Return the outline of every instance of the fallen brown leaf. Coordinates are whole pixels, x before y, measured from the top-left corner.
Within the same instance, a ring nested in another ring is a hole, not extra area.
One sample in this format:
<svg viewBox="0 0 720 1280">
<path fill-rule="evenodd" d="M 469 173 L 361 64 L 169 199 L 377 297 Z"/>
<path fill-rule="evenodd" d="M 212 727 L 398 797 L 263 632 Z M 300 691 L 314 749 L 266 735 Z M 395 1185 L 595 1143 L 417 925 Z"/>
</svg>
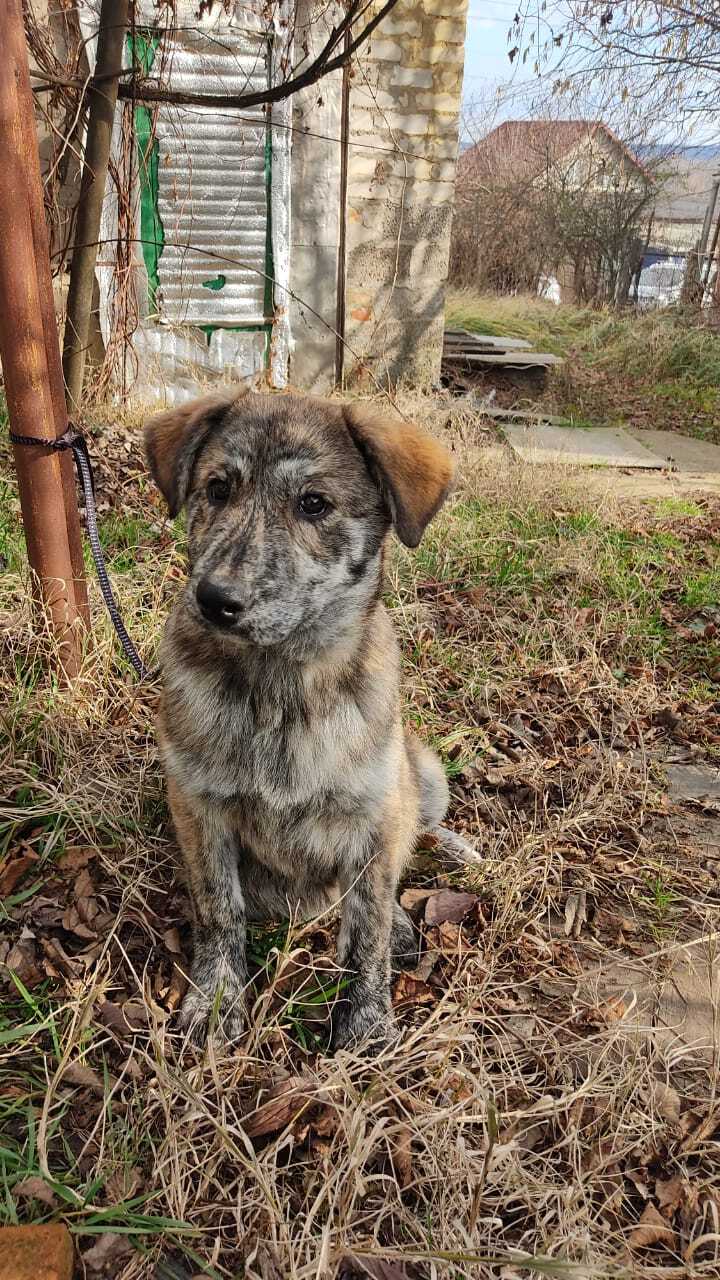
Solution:
<svg viewBox="0 0 720 1280">
<path fill-rule="evenodd" d="M 404 972 L 398 977 L 393 990 L 393 1004 L 400 1005 L 431 1004 L 435 1002 L 437 993 L 425 981 L 418 979 L 411 973 Z"/>
<path fill-rule="evenodd" d="M 677 1124 L 680 1118 L 680 1097 L 674 1088 L 660 1081 L 654 1081 L 652 1085 L 652 1099 L 654 1107 L 660 1116 L 672 1124 Z"/>
<path fill-rule="evenodd" d="M 290 1076 L 270 1091 L 270 1097 L 255 1110 L 244 1117 L 242 1123 L 247 1135 L 252 1138 L 261 1137 L 279 1131 L 296 1118 L 308 1103 L 312 1101 L 312 1091 L 308 1081 L 302 1077 Z"/>
<path fill-rule="evenodd" d="M 182 953 L 179 930 L 174 927 L 165 931 L 163 935 L 163 941 L 165 946 L 172 954 L 181 955 Z"/>
<path fill-rule="evenodd" d="M 77 1062 L 70 1062 L 64 1069 L 62 1077 L 63 1082 L 90 1089 L 101 1097 L 105 1095 L 105 1083 L 98 1073 L 91 1067 Z M 112 1084 L 112 1078 L 109 1078 L 108 1084 Z"/>
<path fill-rule="evenodd" d="M 96 1016 L 101 1023 L 120 1036 L 127 1037 L 132 1034 L 132 1029 L 123 1015 L 122 1007 L 109 1000 L 104 1000 L 96 1007 Z"/>
<path fill-rule="evenodd" d="M 89 847 L 73 845 L 67 845 L 63 854 L 58 860 L 58 866 L 64 871 L 72 872 L 83 868 L 93 859 L 97 857 L 97 850 Z"/>
<path fill-rule="evenodd" d="M 60 902 L 59 881 L 45 880 L 44 889 L 49 891 L 55 895 L 51 899 L 43 894 L 34 896 L 28 906 L 28 913 L 31 917 L 34 926 L 41 929 L 58 927 L 61 923 L 65 904 Z"/>
<path fill-rule="evenodd" d="M 141 1183 L 141 1177 L 139 1171 L 132 1166 L 123 1166 L 110 1175 L 105 1182 L 105 1192 L 110 1203 L 119 1204 L 135 1195 Z"/>
<path fill-rule="evenodd" d="M 687 1134 L 681 1143 L 680 1150 L 683 1154 L 693 1150 L 711 1137 L 720 1126 L 720 1106 L 711 1109 L 707 1116 L 703 1120 L 698 1116 L 698 1122 Z"/>
<path fill-rule="evenodd" d="M 400 896 L 400 905 L 406 910 L 412 913 L 425 904 L 428 898 L 436 891 L 433 889 L 407 888 Z"/>
<path fill-rule="evenodd" d="M 75 959 L 68 956 L 57 939 L 41 938 L 41 944 L 45 957 L 44 966 L 49 976 L 56 977 L 61 974 L 67 977 L 76 977 L 80 971 L 80 966 Z"/>
<path fill-rule="evenodd" d="M 631 1232 L 628 1239 L 630 1247 L 636 1249 L 646 1248 L 655 1244 L 663 1244 L 671 1247 L 675 1240 L 675 1233 L 653 1204 L 647 1204 L 637 1226 Z"/>
<path fill-rule="evenodd" d="M 131 1029 L 138 1029 L 148 1027 L 150 1020 L 150 1014 L 146 1005 L 140 1001 L 128 1000 L 123 1005 L 121 1011 L 127 1025 Z"/>
<path fill-rule="evenodd" d="M 485 773 L 485 781 L 492 786 L 500 787 L 506 782 L 511 779 L 516 769 L 512 763 L 498 768 L 488 768 Z"/>
<path fill-rule="evenodd" d="M 56 1202 L 55 1194 L 42 1177 L 36 1176 L 31 1176 L 15 1184 L 12 1190 L 12 1194 L 15 1199 L 35 1199 L 50 1207 L 54 1207 Z"/>
<path fill-rule="evenodd" d="M 476 894 L 444 889 L 433 893 L 427 900 L 425 907 L 425 922 L 430 926 L 439 925 L 445 922 L 459 923 L 480 900 Z"/>
<path fill-rule="evenodd" d="M 600 1005 L 584 1010 L 580 1017 L 580 1021 L 592 1025 L 611 1025 L 624 1019 L 630 1009 L 621 996 L 614 996 L 609 998 Z"/>
<path fill-rule="evenodd" d="M 82 918 L 77 905 L 70 904 L 66 909 L 62 917 L 62 925 L 65 930 L 72 933 L 81 938 L 92 941 L 97 937 L 96 933 Z"/>
<path fill-rule="evenodd" d="M 434 934 L 443 953 L 456 955 L 460 952 L 468 951 L 472 945 L 463 934 L 461 925 L 444 920 L 437 928 Z"/>
<path fill-rule="evenodd" d="M 8 972 L 7 976 L 8 982 L 12 982 L 9 973 L 14 973 L 17 977 L 28 989 L 32 989 L 43 981 L 44 975 L 38 966 L 35 941 L 32 937 L 22 938 L 12 945 L 2 961 L 2 967 L 6 968 Z"/>
<path fill-rule="evenodd" d="M 38 860 L 38 855 L 28 852 L 4 863 L 0 869 L 0 898 L 4 898 L 10 895 L 27 870 Z"/>
<path fill-rule="evenodd" d="M 466 590 L 463 594 L 465 599 L 473 606 L 481 606 L 487 601 L 487 589 L 482 587 L 473 587 Z"/>
<path fill-rule="evenodd" d="M 95 896 L 95 886 L 87 868 L 83 868 L 75 879 L 72 890 L 73 896 L 76 900 Z"/>
<path fill-rule="evenodd" d="M 429 947 L 422 954 L 417 965 L 413 971 L 413 976 L 417 979 L 426 982 L 434 970 L 440 958 L 440 951 Z"/>
<path fill-rule="evenodd" d="M 340 1117 L 336 1108 L 329 1106 L 322 1106 L 312 1122 L 312 1128 L 317 1136 L 323 1138 L 333 1136 L 337 1131 L 340 1121 Z"/>
<path fill-rule="evenodd" d="M 94 1274 L 100 1274 L 105 1273 L 113 1277 L 118 1274 L 119 1263 L 133 1252 L 133 1246 L 127 1235 L 123 1235 L 112 1232 L 105 1232 L 100 1234 L 96 1243 L 81 1255 L 83 1264 L 87 1270 Z"/>
<path fill-rule="evenodd" d="M 680 1206 L 685 1198 L 683 1180 L 677 1175 L 668 1180 L 657 1180 L 655 1184 L 655 1194 L 660 1208 L 664 1213 L 665 1217 L 670 1218 Z"/>
</svg>

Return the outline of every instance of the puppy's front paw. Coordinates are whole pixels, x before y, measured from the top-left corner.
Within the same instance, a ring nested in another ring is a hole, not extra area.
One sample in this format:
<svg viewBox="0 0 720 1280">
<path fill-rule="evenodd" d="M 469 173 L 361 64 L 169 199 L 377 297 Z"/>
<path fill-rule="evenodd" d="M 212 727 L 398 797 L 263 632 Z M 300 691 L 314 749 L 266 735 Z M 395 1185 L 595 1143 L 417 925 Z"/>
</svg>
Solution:
<svg viewBox="0 0 720 1280">
<path fill-rule="evenodd" d="M 334 1052 L 342 1048 L 362 1048 L 363 1052 L 373 1056 L 398 1038 L 399 1032 L 391 1007 L 385 999 L 375 996 L 362 1000 L 346 1000 L 337 1005 L 333 1013 L 332 1026 L 331 1047 Z"/>
<path fill-rule="evenodd" d="M 245 1025 L 245 1014 L 243 985 L 236 977 L 229 981 L 226 974 L 218 975 L 217 982 L 211 986 L 205 979 L 202 989 L 199 984 L 191 986 L 183 1001 L 178 1020 L 179 1028 L 189 1031 L 195 1042 L 202 1043 L 210 1030 L 226 1041 L 234 1041 L 242 1035 Z"/>
</svg>

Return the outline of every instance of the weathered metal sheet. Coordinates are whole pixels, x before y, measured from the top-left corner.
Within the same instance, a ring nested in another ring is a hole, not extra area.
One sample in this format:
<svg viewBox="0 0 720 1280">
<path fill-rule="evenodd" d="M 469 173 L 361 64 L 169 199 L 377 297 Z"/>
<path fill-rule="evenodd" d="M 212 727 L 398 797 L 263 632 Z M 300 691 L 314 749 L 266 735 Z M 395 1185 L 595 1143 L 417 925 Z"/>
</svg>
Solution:
<svg viewBox="0 0 720 1280">
<path fill-rule="evenodd" d="M 153 196 L 162 227 L 161 248 L 156 261 L 156 282 L 141 248 L 140 192 L 132 190 L 137 250 L 133 271 L 140 323 L 124 337 L 129 356 L 122 361 L 122 390 L 145 400 L 175 403 L 198 393 L 198 384 L 255 380 L 269 367 L 273 385 L 284 386 L 291 340 L 287 307 L 289 266 L 290 146 L 289 116 L 290 102 L 273 107 L 270 136 L 263 106 L 239 111 L 161 105 L 151 110 L 158 158 Z M 288 0 L 282 0 L 269 12 L 264 0 L 239 0 L 235 6 L 215 3 L 199 17 L 197 0 L 174 0 L 174 30 L 165 33 L 155 51 L 150 76 L 172 90 L 230 95 L 264 89 L 285 72 L 293 41 Z M 118 204 L 110 183 L 103 211 L 102 236 L 110 248 L 99 258 L 100 312 L 104 336 L 111 340 L 114 312 L 120 289 L 112 246 L 118 231 Z M 136 31 L 144 38 L 164 24 L 167 13 L 152 0 L 136 0 Z M 80 11 L 92 61 L 99 0 L 80 0 Z M 112 153 L 117 160 L 123 148 L 117 113 Z M 271 260 L 277 287 L 265 286 Z"/>
<path fill-rule="evenodd" d="M 274 105 L 272 113 L 271 154 L 273 181 L 273 196 L 271 208 L 271 228 L 273 252 L 273 324 L 270 354 L 271 383 L 277 387 L 284 387 L 287 383 L 289 356 L 293 346 L 290 323 L 290 258 L 291 224 L 290 174 L 291 154 L 291 97 Z M 281 6 L 274 16 L 274 37 L 272 48 L 271 83 L 279 83 L 290 60 L 292 40 L 288 33 L 287 15 Z"/>
<path fill-rule="evenodd" d="M 158 146 L 157 210 L 162 224 L 164 244 L 158 262 L 157 310 L 160 318 L 174 323 L 200 325 L 262 323 L 265 317 L 268 228 L 268 176 L 267 133 L 262 107 L 245 111 L 160 106 L 155 127 Z M 159 80 L 179 92 L 238 93 L 264 89 L 269 81 L 269 40 L 227 25 L 209 32 L 190 28 L 174 31 L 157 52 Z"/>
<path fill-rule="evenodd" d="M 193 327 L 172 327 L 156 324 L 145 324 L 135 335 L 134 350 L 139 362 L 138 373 L 133 386 L 133 397 L 149 404 L 173 405 L 189 401 L 210 386 L 215 390 L 232 387 L 243 381 L 255 382 L 262 376 L 267 364 L 269 333 L 256 330 L 218 328 L 208 335 Z"/>
<path fill-rule="evenodd" d="M 664 461 L 620 428 L 598 428 L 584 429 L 554 426 L 546 423 L 535 425 L 503 423 L 502 430 L 510 447 L 524 461 L 534 465 L 551 464 L 585 466 L 628 467 L 657 470 L 664 468 Z"/>
</svg>

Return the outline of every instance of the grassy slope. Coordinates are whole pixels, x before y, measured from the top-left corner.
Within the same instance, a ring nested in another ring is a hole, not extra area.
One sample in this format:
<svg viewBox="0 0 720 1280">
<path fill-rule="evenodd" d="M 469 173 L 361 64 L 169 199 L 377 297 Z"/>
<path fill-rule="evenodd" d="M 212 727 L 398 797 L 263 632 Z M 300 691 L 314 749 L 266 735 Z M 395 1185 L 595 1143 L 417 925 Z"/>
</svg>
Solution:
<svg viewBox="0 0 720 1280">
<path fill-rule="evenodd" d="M 255 935 L 251 1026 L 240 1053 L 194 1050 L 172 1028 L 188 962 L 187 902 L 173 878 L 174 853 L 153 742 L 154 687 L 138 690 L 119 658 L 95 598 L 96 645 L 74 697 L 49 686 L 42 659 L 48 643 L 31 623 L 13 481 L 7 466 L 0 543 L 9 567 L 2 580 L 3 778 L 0 955 L 7 965 L 0 1031 L 0 1214 L 5 1221 L 64 1218 L 85 1250 L 110 1230 L 110 1275 L 149 1278 L 159 1256 L 185 1268 L 172 1276 L 328 1277 L 366 1274 L 348 1256 L 402 1260 L 406 1269 L 383 1275 L 449 1279 L 527 1275 L 527 1255 L 547 1274 L 565 1274 L 563 1259 L 582 1265 L 582 1275 L 668 1276 L 678 1251 L 710 1232 L 693 1256 L 700 1276 L 716 1274 L 713 1220 L 720 1180 L 707 1118 L 713 1068 L 680 1047 L 640 1051 L 622 1032 L 622 1011 L 582 986 L 581 967 L 630 951 L 637 966 L 660 969 L 665 952 L 718 917 L 717 879 L 700 863 L 691 834 L 678 846 L 652 751 L 689 743 L 716 759 L 720 732 L 716 702 L 719 509 L 700 502 L 623 511 L 578 480 L 480 462 L 459 444 L 460 427 L 448 406 L 446 431 L 463 460 L 463 484 L 416 554 L 395 549 L 387 596 L 404 648 L 407 716 L 442 753 L 453 788 L 452 822 L 471 835 L 488 860 L 485 870 L 464 876 L 422 853 L 408 878 L 416 887 L 461 886 L 478 896 L 464 924 L 425 925 L 425 968 L 395 989 L 405 1040 L 378 1063 L 323 1057 L 334 940 L 331 922 Z M 151 663 L 165 613 L 182 573 L 182 549 L 145 482 L 133 430 L 106 439 L 102 486 L 104 536 L 128 624 Z M 629 1232 L 672 1177 L 684 1179 L 659 1247 L 628 1252 Z M 566 939 L 561 923 L 570 893 L 586 892 L 589 918 L 578 941 Z M 667 1100 L 682 1095 L 680 1121 Z"/>
<path fill-rule="evenodd" d="M 632 312 L 619 315 L 564 305 L 559 307 L 528 297 L 508 298 L 457 291 L 450 295 L 447 312 L 448 324 L 482 332 L 527 338 L 540 349 L 567 357 L 565 368 L 551 377 L 545 396 L 546 406 L 590 423 L 629 423 L 636 426 L 675 430 L 720 442 L 720 335 L 709 327 L 690 322 L 678 310 L 640 314 Z"/>
</svg>

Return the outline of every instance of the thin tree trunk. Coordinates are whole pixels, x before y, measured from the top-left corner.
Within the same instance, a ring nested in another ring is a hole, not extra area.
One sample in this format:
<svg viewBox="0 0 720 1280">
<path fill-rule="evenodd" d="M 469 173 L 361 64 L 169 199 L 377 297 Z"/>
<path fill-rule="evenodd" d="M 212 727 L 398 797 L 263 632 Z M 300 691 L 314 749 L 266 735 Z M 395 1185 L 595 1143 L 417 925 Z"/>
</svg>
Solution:
<svg viewBox="0 0 720 1280">
<path fill-rule="evenodd" d="M 89 113 L 82 180 L 76 224 L 75 246 L 71 266 L 63 354 L 63 365 L 68 411 L 72 416 L 80 407 L 89 330 L 102 207 L 104 197 L 119 76 L 110 74 L 120 70 L 128 17 L 128 0 L 102 0 L 95 72 L 89 93 Z"/>
</svg>

